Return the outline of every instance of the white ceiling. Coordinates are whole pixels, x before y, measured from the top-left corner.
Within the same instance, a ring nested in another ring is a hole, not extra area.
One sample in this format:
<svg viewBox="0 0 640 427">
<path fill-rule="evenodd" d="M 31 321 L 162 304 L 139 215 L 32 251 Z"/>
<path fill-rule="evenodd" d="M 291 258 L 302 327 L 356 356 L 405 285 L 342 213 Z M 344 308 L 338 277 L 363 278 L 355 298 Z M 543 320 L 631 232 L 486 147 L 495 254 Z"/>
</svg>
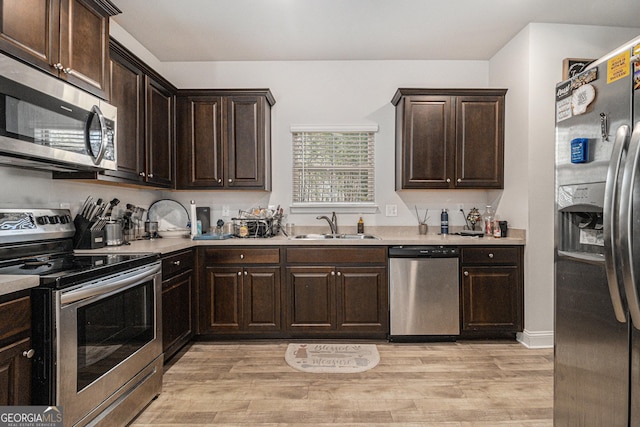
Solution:
<svg viewBox="0 0 640 427">
<path fill-rule="evenodd" d="M 383 60 L 387 59 L 486 60 L 492 56 L 529 23 L 555 23 L 626 27 L 640 27 L 640 0 L 289 0 L 112 0 L 124 13 L 112 18 L 161 61 L 306 60 Z"/>
</svg>

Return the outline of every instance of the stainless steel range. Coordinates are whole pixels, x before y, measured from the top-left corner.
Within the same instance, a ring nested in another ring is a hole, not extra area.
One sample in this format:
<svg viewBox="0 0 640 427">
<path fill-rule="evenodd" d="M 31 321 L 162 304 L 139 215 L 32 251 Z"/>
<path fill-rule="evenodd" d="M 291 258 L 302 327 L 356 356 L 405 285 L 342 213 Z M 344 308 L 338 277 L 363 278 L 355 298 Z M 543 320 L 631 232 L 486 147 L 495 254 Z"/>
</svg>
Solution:
<svg viewBox="0 0 640 427">
<path fill-rule="evenodd" d="M 130 254 L 74 255 L 73 250 L 74 225 L 68 210 L 17 209 L 0 209 L 0 274 L 40 275 L 40 285 L 32 290 L 32 338 L 35 351 L 32 380 L 33 404 L 63 406 L 64 425 L 124 425 L 160 393 L 162 381 L 161 304 L 161 265 L 158 254 Z"/>
</svg>

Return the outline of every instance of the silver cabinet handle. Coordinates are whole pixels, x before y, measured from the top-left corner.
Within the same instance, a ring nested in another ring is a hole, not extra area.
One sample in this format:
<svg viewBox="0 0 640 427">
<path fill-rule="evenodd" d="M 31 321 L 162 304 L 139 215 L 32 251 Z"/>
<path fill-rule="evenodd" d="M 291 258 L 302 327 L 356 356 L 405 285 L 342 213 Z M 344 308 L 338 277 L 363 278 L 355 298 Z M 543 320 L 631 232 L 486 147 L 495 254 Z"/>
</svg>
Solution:
<svg viewBox="0 0 640 427">
<path fill-rule="evenodd" d="M 450 177 L 449 179 L 448 177 L 446 180 L 447 183 L 450 183 L 451 181 Z"/>
<path fill-rule="evenodd" d="M 245 269 L 244 274 L 246 277 L 248 274 L 248 273 Z"/>
<path fill-rule="evenodd" d="M 139 176 L 144 177 L 146 176 L 145 172 L 139 172 Z"/>
<path fill-rule="evenodd" d="M 640 300 L 636 286 L 637 280 L 635 266 L 638 254 L 633 253 L 634 246 L 633 237 L 634 227 L 634 201 L 632 197 L 635 191 L 634 187 L 640 164 L 640 125 L 636 125 L 632 134 L 625 162 L 622 183 L 619 200 L 619 226 L 618 231 L 620 239 L 620 245 L 622 273 L 626 298 L 631 319 L 635 328 L 640 330 Z"/>
<path fill-rule="evenodd" d="M 217 181 L 218 183 L 222 183 L 222 179 L 220 177 Z"/>
<path fill-rule="evenodd" d="M 244 254 L 240 254 L 240 259 L 244 259 L 245 255 L 244 257 Z"/>
<path fill-rule="evenodd" d="M 464 276 L 469 276 L 469 272 L 468 271 L 464 271 L 463 275 L 464 273 Z"/>
<path fill-rule="evenodd" d="M 64 67 L 61 63 L 57 63 L 52 66 L 57 70 L 59 70 L 59 71 L 64 69 Z"/>
<path fill-rule="evenodd" d="M 494 254 L 493 253 L 489 253 L 488 256 L 491 260 L 492 259 L 494 258 Z"/>
<path fill-rule="evenodd" d="M 241 276 L 242 274 L 241 270 L 240 272 L 239 270 L 237 273 L 238 276 Z"/>
<path fill-rule="evenodd" d="M 66 74 L 68 74 L 73 70 L 69 67 L 65 68 L 62 69 L 62 71 Z"/>
<path fill-rule="evenodd" d="M 461 183 L 462 181 L 461 177 L 460 179 L 459 177 L 457 180 L 458 183 Z"/>
<path fill-rule="evenodd" d="M 181 263 L 181 261 L 179 260 L 175 261 L 174 260 L 173 265 L 179 266 Z"/>
<path fill-rule="evenodd" d="M 28 349 L 30 350 L 26 350 L 21 354 L 25 357 L 29 359 L 33 358 L 33 357 L 35 354 L 35 350 L 33 349 Z"/>
<path fill-rule="evenodd" d="M 153 178 L 155 176 L 151 173 L 149 173 L 148 176 L 149 178 Z"/>
<path fill-rule="evenodd" d="M 613 145 L 613 150 L 608 168 L 605 188 L 603 214 L 603 231 L 605 244 L 604 247 L 605 251 L 604 255 L 605 267 L 609 291 L 616 319 L 621 323 L 625 323 L 627 321 L 621 295 L 618 275 L 617 264 L 619 263 L 618 252 L 613 249 L 619 231 L 616 225 L 615 215 L 619 210 L 618 199 L 617 194 L 619 186 L 619 175 L 622 168 L 623 157 L 629 140 L 630 128 L 626 124 L 617 129 Z"/>
<path fill-rule="evenodd" d="M 331 276 L 335 276 L 335 272 L 333 270 L 331 273 Z"/>
<path fill-rule="evenodd" d="M 337 273 L 338 276 L 341 276 L 341 272 L 339 270 Z"/>
</svg>

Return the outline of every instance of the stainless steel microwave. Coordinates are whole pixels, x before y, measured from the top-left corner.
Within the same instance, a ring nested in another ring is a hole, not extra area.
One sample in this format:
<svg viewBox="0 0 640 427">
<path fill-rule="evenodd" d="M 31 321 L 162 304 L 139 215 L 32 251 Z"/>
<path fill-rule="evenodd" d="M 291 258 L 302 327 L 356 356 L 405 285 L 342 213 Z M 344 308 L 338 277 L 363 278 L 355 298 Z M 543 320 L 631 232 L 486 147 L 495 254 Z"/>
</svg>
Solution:
<svg viewBox="0 0 640 427">
<path fill-rule="evenodd" d="M 106 102 L 63 81 L 15 60 L 0 53 L 0 164 L 21 167 L 62 171 L 89 170 L 116 170 L 116 130 L 117 108 Z"/>
</svg>

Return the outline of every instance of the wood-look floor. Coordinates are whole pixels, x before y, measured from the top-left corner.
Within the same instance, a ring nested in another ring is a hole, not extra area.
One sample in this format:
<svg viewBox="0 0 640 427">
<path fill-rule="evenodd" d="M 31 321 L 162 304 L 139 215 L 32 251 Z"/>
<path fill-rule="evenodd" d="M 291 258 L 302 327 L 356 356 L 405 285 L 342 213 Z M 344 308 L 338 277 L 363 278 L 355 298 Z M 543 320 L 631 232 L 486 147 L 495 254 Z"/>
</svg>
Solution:
<svg viewBox="0 0 640 427">
<path fill-rule="evenodd" d="M 299 372 L 288 366 L 284 359 L 287 342 L 246 342 L 220 343 L 196 342 L 179 354 L 166 366 L 162 394 L 133 422 L 133 426 L 192 425 L 269 425 L 273 426 L 292 425 L 317 426 L 327 425 L 376 426 L 551 426 L 553 398 L 553 353 L 551 349 L 528 349 L 515 342 L 481 342 L 469 341 L 454 343 L 394 344 L 376 341 L 381 360 L 375 368 L 366 372 L 353 374 L 315 374 Z"/>
</svg>

